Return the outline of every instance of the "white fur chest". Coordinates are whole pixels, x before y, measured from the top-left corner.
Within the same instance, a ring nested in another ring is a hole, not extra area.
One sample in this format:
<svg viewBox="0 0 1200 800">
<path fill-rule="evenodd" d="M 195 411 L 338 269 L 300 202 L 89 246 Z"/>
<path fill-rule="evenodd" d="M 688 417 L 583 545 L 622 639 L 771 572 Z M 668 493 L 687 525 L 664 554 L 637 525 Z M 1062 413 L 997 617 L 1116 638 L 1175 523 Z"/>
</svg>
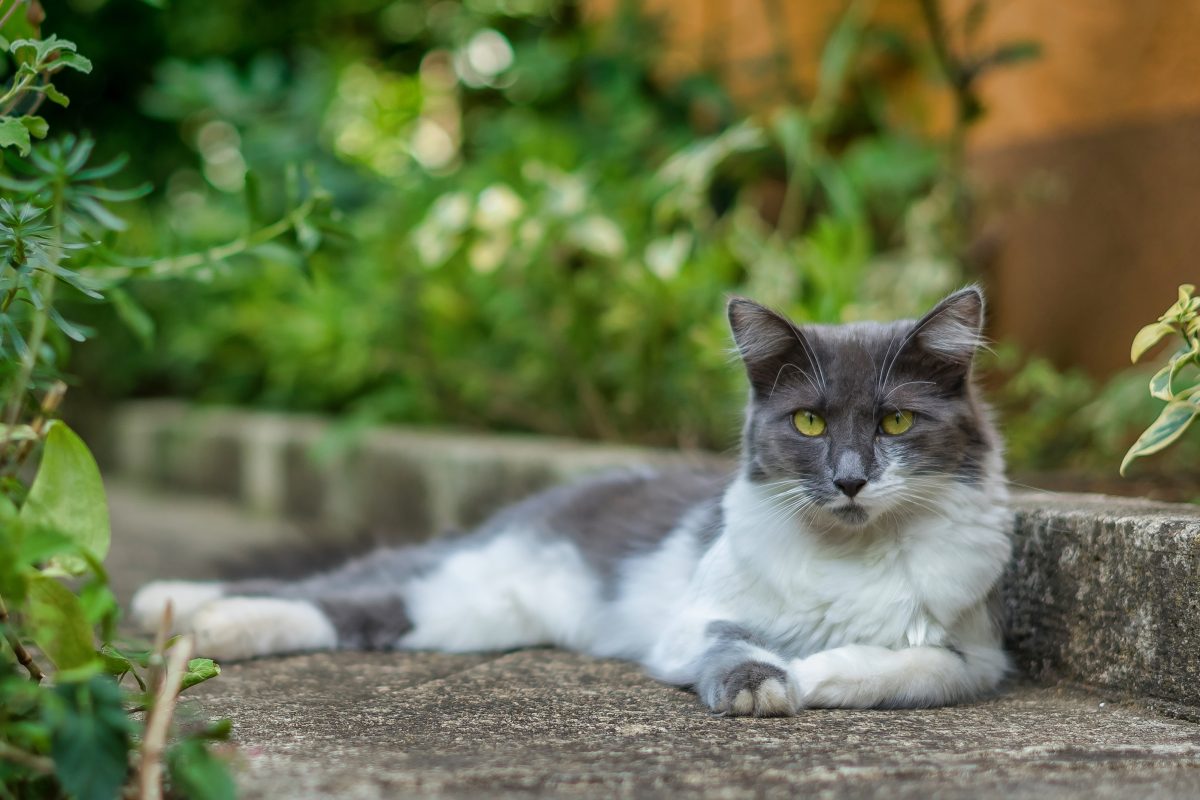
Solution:
<svg viewBox="0 0 1200 800">
<path fill-rule="evenodd" d="M 797 657 L 844 644 L 874 644 L 893 648 L 942 643 L 960 615 L 984 600 L 1010 557 L 1009 516 L 1001 489 L 949 486 L 940 507 L 923 515 L 880 524 L 857 533 L 818 532 L 801 526 L 794 520 L 778 521 L 760 488 L 742 479 L 732 485 L 725 499 L 726 530 L 700 565 L 697 590 L 716 605 L 712 612 L 732 617 L 769 637 L 786 655 Z"/>
</svg>

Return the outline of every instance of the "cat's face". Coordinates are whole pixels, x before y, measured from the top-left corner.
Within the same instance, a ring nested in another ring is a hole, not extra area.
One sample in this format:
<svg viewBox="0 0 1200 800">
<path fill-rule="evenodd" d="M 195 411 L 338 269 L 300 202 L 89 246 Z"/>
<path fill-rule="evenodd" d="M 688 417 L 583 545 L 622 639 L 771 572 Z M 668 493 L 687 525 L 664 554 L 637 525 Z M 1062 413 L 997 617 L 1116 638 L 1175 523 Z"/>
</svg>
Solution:
<svg viewBox="0 0 1200 800">
<path fill-rule="evenodd" d="M 952 484 L 978 482 L 994 444 L 994 434 L 971 385 L 971 361 L 980 341 L 984 299 L 977 288 L 969 288 L 949 296 L 919 321 L 798 327 L 782 316 L 748 300 L 736 298 L 729 303 L 729 320 L 752 386 L 743 443 L 746 474 L 750 480 L 768 488 L 780 506 L 780 513 L 828 529 L 860 529 L 888 514 L 916 513 L 934 508 Z"/>
</svg>

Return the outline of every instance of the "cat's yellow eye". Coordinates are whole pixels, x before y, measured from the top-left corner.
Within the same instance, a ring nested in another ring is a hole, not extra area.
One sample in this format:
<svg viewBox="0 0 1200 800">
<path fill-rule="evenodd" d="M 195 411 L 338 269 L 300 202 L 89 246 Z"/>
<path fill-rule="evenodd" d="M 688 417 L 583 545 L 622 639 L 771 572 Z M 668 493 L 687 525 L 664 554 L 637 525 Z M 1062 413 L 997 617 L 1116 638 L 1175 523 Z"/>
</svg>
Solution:
<svg viewBox="0 0 1200 800">
<path fill-rule="evenodd" d="M 793 416 L 793 423 L 798 432 L 804 435 L 813 437 L 821 435 L 826 430 L 826 423 L 822 417 L 809 410 L 799 410 Z"/>
<path fill-rule="evenodd" d="M 910 411 L 899 410 L 888 414 L 883 417 L 880 423 L 880 428 L 885 434 L 892 435 L 899 435 L 905 433 L 912 427 L 914 420 L 914 414 Z"/>
</svg>

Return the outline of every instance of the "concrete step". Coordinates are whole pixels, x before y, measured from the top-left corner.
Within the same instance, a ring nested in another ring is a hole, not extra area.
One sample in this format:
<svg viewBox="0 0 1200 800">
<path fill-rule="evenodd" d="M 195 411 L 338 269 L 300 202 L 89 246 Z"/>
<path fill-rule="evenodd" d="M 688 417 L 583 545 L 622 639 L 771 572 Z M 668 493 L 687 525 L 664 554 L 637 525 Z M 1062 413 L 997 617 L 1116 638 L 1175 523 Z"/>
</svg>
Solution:
<svg viewBox="0 0 1200 800">
<path fill-rule="evenodd" d="M 634 665 L 545 649 L 495 655 L 323 653 L 226 665 L 220 677 L 188 693 L 190 714 L 233 719 L 238 781 L 246 798 L 404 798 L 633 797 L 762 798 L 882 796 L 900 798 L 1192 798 L 1200 796 L 1200 726 L 1142 705 L 1096 693 L 1016 681 L 991 700 L 959 707 L 911 711 L 810 711 L 790 719 L 729 719 L 710 716 L 690 694 L 649 681 Z M 192 495 L 152 493 L 131 483 L 108 481 L 114 536 L 109 568 L 121 599 L 150 577 L 215 578 L 229 552 L 247 547 L 305 542 L 306 533 L 294 525 L 252 516 L 230 502 Z"/>
</svg>

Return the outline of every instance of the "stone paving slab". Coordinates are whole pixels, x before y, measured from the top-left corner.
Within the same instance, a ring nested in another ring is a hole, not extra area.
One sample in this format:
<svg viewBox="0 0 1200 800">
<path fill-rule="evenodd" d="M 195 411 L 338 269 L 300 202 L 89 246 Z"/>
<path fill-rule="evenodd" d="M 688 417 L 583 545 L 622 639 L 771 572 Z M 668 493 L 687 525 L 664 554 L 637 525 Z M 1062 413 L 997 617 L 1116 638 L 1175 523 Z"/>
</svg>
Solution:
<svg viewBox="0 0 1200 800">
<path fill-rule="evenodd" d="M 1200 727 L 1075 691 L 1016 684 L 992 700 L 959 708 L 907 711 L 810 711 L 790 719 L 736 719 L 711 716 L 689 694 L 651 682 L 632 665 L 549 650 L 531 650 L 494 657 L 429 654 L 315 654 L 232 665 L 196 697 L 205 713 L 233 718 L 240 748 L 241 778 L 247 797 L 707 797 L 716 798 L 803 797 L 1193 797 L 1200 796 Z"/>
<path fill-rule="evenodd" d="M 325 653 L 225 665 L 223 676 L 189 693 L 192 713 L 234 720 L 239 782 L 247 798 L 705 797 L 710 798 L 836 797 L 959 798 L 1200 798 L 1200 726 L 1109 697 L 1017 681 L 994 699 L 964 707 L 908 711 L 809 711 L 790 719 L 726 719 L 707 714 L 690 694 L 651 682 L 632 665 L 545 649 L 483 655 Z M 147 494 L 118 483 L 109 485 L 115 539 L 109 563 L 118 595 L 126 600 L 134 587 L 150 577 L 212 577 L 229 554 L 255 545 L 304 540 L 305 533 L 287 524 L 252 518 L 217 500 Z"/>
</svg>

